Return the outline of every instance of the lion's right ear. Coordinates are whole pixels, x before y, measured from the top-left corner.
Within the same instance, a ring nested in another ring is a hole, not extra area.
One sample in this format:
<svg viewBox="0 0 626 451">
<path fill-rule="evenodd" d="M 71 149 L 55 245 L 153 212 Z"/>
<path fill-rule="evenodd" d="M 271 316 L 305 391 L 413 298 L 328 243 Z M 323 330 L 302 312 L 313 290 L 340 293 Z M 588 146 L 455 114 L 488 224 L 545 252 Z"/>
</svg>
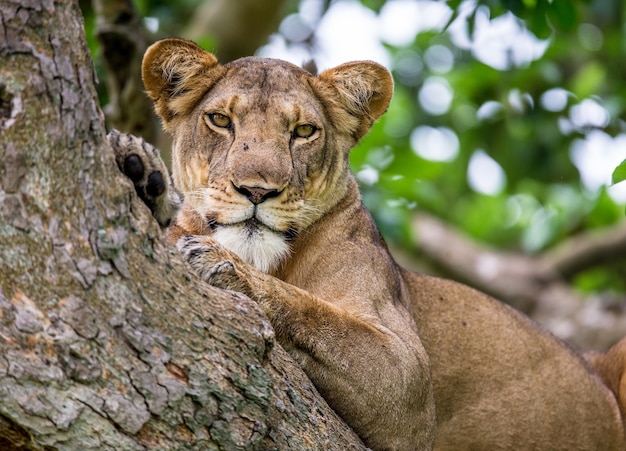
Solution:
<svg viewBox="0 0 626 451">
<path fill-rule="evenodd" d="M 224 71 L 223 66 L 219 65 L 216 57 L 190 41 L 177 38 L 171 38 L 159 41 L 149 47 L 144 56 L 142 66 L 142 77 L 144 85 L 150 98 L 154 101 L 157 114 L 161 117 L 164 127 L 167 131 L 172 131 L 172 121 L 177 117 L 188 115 Z"/>
<path fill-rule="evenodd" d="M 349 112 L 351 120 L 356 120 L 356 124 L 351 125 L 347 123 L 342 126 L 347 129 L 352 127 L 354 136 L 357 141 L 369 131 L 374 121 L 384 114 L 388 107 L 393 93 L 393 80 L 389 71 L 379 64 L 371 61 L 356 61 L 343 64 L 331 69 L 323 71 L 318 78 L 335 90 L 335 95 L 325 93 L 326 98 L 332 98 L 339 102 L 345 111 Z"/>
</svg>

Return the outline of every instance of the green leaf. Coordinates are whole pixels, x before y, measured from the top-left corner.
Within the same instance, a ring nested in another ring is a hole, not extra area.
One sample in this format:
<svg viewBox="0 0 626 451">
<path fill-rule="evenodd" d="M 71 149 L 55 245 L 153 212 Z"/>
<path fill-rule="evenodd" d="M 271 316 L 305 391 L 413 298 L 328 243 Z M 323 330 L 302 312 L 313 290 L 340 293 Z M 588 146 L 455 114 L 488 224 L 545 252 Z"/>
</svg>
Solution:
<svg viewBox="0 0 626 451">
<path fill-rule="evenodd" d="M 553 0 L 548 7 L 548 14 L 552 23 L 562 30 L 570 31 L 574 30 L 578 23 L 577 13 L 574 6 L 570 0 Z"/>
<path fill-rule="evenodd" d="M 579 98 L 584 99 L 598 92 L 602 86 L 606 83 L 607 75 L 607 68 L 596 62 L 590 62 L 580 69 L 573 79 L 571 89 Z"/>
<path fill-rule="evenodd" d="M 447 3 L 450 8 L 454 10 L 457 10 L 461 3 L 461 0 L 449 0 Z"/>
<path fill-rule="evenodd" d="M 379 13 L 381 9 L 384 5 L 385 4 L 385 0 L 361 0 L 361 3 L 366 7 L 372 10 L 377 13 Z"/>
<path fill-rule="evenodd" d="M 615 184 L 625 181 L 626 181 L 626 160 L 624 160 L 614 171 L 612 175 L 612 183 Z"/>
<path fill-rule="evenodd" d="M 549 8 L 545 1 L 541 1 L 533 8 L 526 19 L 526 24 L 530 29 L 538 38 L 543 39 L 549 38 L 552 32 L 548 19 Z"/>
</svg>

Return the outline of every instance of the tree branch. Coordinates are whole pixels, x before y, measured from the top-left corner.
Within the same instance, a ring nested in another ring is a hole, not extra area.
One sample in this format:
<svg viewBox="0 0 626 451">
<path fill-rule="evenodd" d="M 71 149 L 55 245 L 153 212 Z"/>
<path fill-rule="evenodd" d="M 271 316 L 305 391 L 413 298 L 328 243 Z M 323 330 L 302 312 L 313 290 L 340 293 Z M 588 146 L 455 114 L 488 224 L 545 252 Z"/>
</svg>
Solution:
<svg viewBox="0 0 626 451">
<path fill-rule="evenodd" d="M 557 335 L 584 348 L 606 349 L 626 334 L 626 316 L 598 297 L 583 298 L 569 287 L 560 271 L 565 265 L 563 250 L 548 257 L 532 257 L 520 254 L 498 252 L 478 244 L 431 215 L 421 213 L 416 215 L 412 223 L 418 251 L 426 255 L 444 274 L 475 287 L 499 299 L 532 316 Z M 580 243 L 566 248 L 578 250 L 571 254 L 573 258 L 586 256 L 585 262 L 593 261 L 588 256 L 595 256 L 610 244 L 621 243 L 623 227 L 619 226 L 608 233 L 608 243 L 602 243 L 596 238 L 571 239 L 570 243 Z"/>
<path fill-rule="evenodd" d="M 561 275 L 564 279 L 568 279 L 582 271 L 603 264 L 626 260 L 626 222 L 622 221 L 614 226 L 577 235 L 564 241 L 554 248 L 547 251 L 539 257 L 542 263 Z"/>
<path fill-rule="evenodd" d="M 93 0 L 94 9 L 97 15 L 97 26 L 96 35 L 99 42 L 105 68 L 109 100 L 105 112 L 109 127 L 140 136 L 152 143 L 158 143 L 159 124 L 150 101 L 144 92 L 141 76 L 141 61 L 149 42 L 148 34 L 143 24 L 143 20 L 134 6 L 132 0 Z"/>
</svg>

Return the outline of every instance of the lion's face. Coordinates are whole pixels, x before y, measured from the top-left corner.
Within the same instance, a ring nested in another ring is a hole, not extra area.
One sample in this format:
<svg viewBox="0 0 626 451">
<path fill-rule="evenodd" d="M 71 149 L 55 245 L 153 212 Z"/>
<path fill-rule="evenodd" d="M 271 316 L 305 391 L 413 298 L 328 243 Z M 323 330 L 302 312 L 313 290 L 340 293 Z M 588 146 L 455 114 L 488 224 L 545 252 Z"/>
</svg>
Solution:
<svg viewBox="0 0 626 451">
<path fill-rule="evenodd" d="M 289 242 L 333 207 L 345 194 L 349 174 L 348 151 L 387 107 L 392 90 L 389 74 L 385 69 L 371 62 L 353 63 L 329 70 L 316 77 L 297 67 L 283 61 L 257 58 L 245 58 L 223 66 L 218 64 L 213 56 L 188 41 L 166 39 L 149 48 L 144 61 L 144 82 L 167 129 L 174 136 L 173 173 L 175 184 L 185 194 L 185 205 L 196 213 L 221 244 L 261 270 L 269 271 L 289 254 Z"/>
<path fill-rule="evenodd" d="M 210 226 L 217 240 L 259 268 L 266 270 L 289 251 L 289 240 L 319 217 L 336 193 L 325 183 L 331 167 L 337 167 L 335 177 L 346 178 L 347 153 L 328 146 L 327 139 L 344 141 L 343 148 L 350 145 L 343 136 L 335 136 L 324 116 L 324 107 L 306 81 L 308 77 L 304 72 L 285 63 L 258 59 L 246 59 L 229 66 L 225 74 L 210 90 L 190 115 L 194 129 L 178 128 L 174 133 L 174 182 L 185 194 L 185 200 Z M 342 180 L 336 180 L 335 186 L 341 186 Z"/>
</svg>

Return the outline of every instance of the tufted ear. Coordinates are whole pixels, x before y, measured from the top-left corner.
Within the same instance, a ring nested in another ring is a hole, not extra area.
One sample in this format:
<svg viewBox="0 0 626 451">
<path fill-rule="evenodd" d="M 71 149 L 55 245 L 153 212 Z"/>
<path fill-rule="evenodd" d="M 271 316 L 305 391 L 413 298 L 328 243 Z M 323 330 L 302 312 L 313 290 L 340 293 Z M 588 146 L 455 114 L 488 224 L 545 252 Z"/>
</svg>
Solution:
<svg viewBox="0 0 626 451">
<path fill-rule="evenodd" d="M 161 117 L 164 127 L 167 131 L 172 131 L 172 121 L 176 118 L 190 113 L 204 95 L 221 75 L 224 71 L 223 66 L 219 65 L 216 57 L 190 41 L 177 38 L 172 38 L 159 41 L 149 47 L 144 56 L 142 64 L 142 77 L 144 85 L 150 98 L 154 101 L 157 114 Z"/>
<path fill-rule="evenodd" d="M 368 132 L 374 121 L 384 114 L 388 107 L 393 93 L 393 81 L 391 75 L 387 69 L 373 61 L 358 61 L 341 65 L 323 72 L 319 75 L 319 79 L 334 87 L 339 95 L 339 101 L 344 109 L 351 115 L 357 118 L 358 122 L 354 128 L 354 136 L 358 140 Z"/>
</svg>

